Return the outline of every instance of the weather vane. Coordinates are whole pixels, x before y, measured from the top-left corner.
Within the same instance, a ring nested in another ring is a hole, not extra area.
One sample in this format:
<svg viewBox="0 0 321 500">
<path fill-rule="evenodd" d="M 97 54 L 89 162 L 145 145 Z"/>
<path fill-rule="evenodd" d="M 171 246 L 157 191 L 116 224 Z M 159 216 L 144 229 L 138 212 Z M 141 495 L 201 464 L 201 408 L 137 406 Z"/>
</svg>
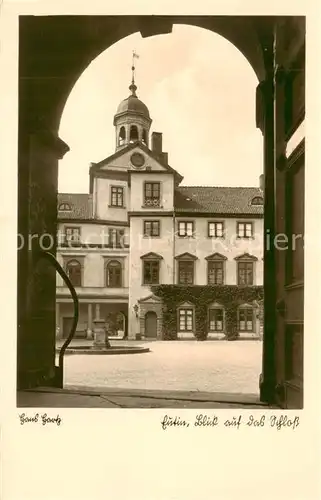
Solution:
<svg viewBox="0 0 321 500">
<path fill-rule="evenodd" d="M 136 92 L 137 88 L 135 84 L 135 59 L 138 59 L 139 57 L 139 56 L 134 49 L 132 52 L 132 80 L 131 84 L 130 89 L 131 90 L 133 95 L 136 95 Z"/>
</svg>

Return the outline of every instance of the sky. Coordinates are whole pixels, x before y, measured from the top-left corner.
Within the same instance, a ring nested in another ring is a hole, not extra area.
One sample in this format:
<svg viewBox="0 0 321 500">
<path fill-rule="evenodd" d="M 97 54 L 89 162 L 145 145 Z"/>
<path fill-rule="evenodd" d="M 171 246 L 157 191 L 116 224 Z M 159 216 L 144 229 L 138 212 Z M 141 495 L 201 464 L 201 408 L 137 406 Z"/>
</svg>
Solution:
<svg viewBox="0 0 321 500">
<path fill-rule="evenodd" d="M 191 26 L 175 25 L 171 34 L 159 35 L 143 39 L 139 32 L 124 38 L 99 55 L 87 68 L 76 83 L 69 96 L 61 120 L 59 135 L 71 148 L 59 165 L 59 192 L 89 192 L 89 162 L 99 162 L 115 152 L 115 134 L 113 120 L 118 104 L 131 93 L 128 89 L 131 79 L 132 51 L 136 51 L 140 59 L 135 59 L 137 95 L 148 106 L 152 120 L 151 131 L 163 132 L 163 150 L 168 152 L 170 165 L 185 178 L 180 185 L 259 186 L 259 176 L 263 170 L 263 145 L 262 136 L 255 124 L 255 91 L 258 81 L 253 69 L 240 51 L 224 38 L 208 30 Z"/>
</svg>

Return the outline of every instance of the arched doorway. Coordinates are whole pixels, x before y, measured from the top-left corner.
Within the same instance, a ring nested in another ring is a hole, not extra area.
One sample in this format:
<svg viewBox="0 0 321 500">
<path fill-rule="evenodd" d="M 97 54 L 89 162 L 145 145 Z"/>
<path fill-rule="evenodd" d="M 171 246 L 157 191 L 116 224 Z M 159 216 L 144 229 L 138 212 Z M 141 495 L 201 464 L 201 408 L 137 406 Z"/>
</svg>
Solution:
<svg viewBox="0 0 321 500">
<path fill-rule="evenodd" d="M 296 211 L 304 211 L 299 202 L 303 196 L 304 141 L 300 151 L 292 156 L 292 170 L 286 168 L 286 144 L 304 118 L 304 77 L 300 85 L 295 77 L 304 75 L 305 17 L 207 16 L 91 16 L 46 17 L 20 16 L 19 112 L 18 232 L 26 242 L 30 234 L 56 233 L 57 162 L 70 149 L 58 136 L 59 123 L 64 106 L 72 87 L 89 63 L 104 50 L 122 38 L 137 31 L 144 37 L 171 32 L 173 24 L 180 23 L 202 27 L 222 35 L 240 50 L 252 66 L 260 82 L 257 89 L 257 125 L 264 135 L 265 211 L 265 228 L 272 242 L 276 233 L 300 232 L 301 228 L 286 223 L 286 215 L 290 223 L 294 221 Z M 261 399 L 272 402 L 277 399 L 285 406 L 292 390 L 302 399 L 301 372 L 303 341 L 303 250 L 299 248 L 289 267 L 291 274 L 286 273 L 285 252 L 277 253 L 274 247 L 264 251 L 264 348 L 261 387 Z M 44 379 L 53 385 L 55 330 L 54 300 L 56 291 L 55 271 L 44 264 L 40 270 L 26 245 L 18 254 L 18 387 L 40 385 Z M 38 280 L 30 291 L 30 277 L 37 274 Z M 43 342 L 37 341 L 42 331 L 49 332 Z M 286 377 L 293 377 L 294 383 L 286 385 Z M 32 250 L 38 250 L 36 241 Z"/>
<path fill-rule="evenodd" d="M 150 311 L 145 314 L 145 337 L 148 338 L 157 338 L 157 315 L 154 311 Z"/>
</svg>

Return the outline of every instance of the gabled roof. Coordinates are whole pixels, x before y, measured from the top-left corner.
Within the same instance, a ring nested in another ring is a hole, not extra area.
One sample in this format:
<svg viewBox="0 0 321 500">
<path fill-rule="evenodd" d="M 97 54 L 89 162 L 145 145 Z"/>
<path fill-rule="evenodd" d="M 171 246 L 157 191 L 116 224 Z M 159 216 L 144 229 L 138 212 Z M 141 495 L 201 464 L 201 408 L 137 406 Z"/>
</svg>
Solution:
<svg viewBox="0 0 321 500">
<path fill-rule="evenodd" d="M 87 220 L 93 218 L 92 197 L 90 194 L 84 193 L 58 193 L 58 208 L 63 203 L 67 204 L 71 206 L 71 211 L 62 211 L 58 210 L 58 219 L 82 219 Z"/>
<path fill-rule="evenodd" d="M 253 187 L 221 187 L 187 186 L 181 186 L 176 188 L 174 200 L 175 210 L 181 212 L 210 213 L 214 215 L 227 214 L 240 215 L 263 215 L 263 205 L 252 205 L 251 202 L 253 198 L 258 196 L 263 197 L 262 192 L 259 188 Z"/>
<path fill-rule="evenodd" d="M 183 178 L 178 172 L 169 165 L 163 161 L 163 160 L 140 141 L 136 141 L 119 150 L 113 154 L 99 162 L 94 164 L 90 168 L 90 175 L 97 171 L 102 167 L 106 165 L 115 159 L 130 151 L 135 148 L 139 147 L 143 152 L 151 157 L 156 161 L 166 170 L 174 174 L 177 178 L 178 182 L 182 182 Z"/>
<path fill-rule="evenodd" d="M 175 259 L 190 260 L 197 260 L 198 258 L 197 256 L 190 254 L 192 253 L 186 252 L 184 253 L 183 253 L 175 257 Z"/>
</svg>

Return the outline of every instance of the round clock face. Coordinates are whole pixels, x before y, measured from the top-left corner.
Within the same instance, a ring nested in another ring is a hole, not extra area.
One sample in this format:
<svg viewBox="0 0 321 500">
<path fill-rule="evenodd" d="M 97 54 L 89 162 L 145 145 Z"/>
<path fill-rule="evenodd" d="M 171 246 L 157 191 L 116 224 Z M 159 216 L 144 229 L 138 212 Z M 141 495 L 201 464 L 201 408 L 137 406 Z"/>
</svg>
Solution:
<svg viewBox="0 0 321 500">
<path fill-rule="evenodd" d="M 130 159 L 133 166 L 139 168 L 143 166 L 145 162 L 145 160 L 144 156 L 140 153 L 138 152 L 136 152 L 132 154 Z"/>
</svg>

